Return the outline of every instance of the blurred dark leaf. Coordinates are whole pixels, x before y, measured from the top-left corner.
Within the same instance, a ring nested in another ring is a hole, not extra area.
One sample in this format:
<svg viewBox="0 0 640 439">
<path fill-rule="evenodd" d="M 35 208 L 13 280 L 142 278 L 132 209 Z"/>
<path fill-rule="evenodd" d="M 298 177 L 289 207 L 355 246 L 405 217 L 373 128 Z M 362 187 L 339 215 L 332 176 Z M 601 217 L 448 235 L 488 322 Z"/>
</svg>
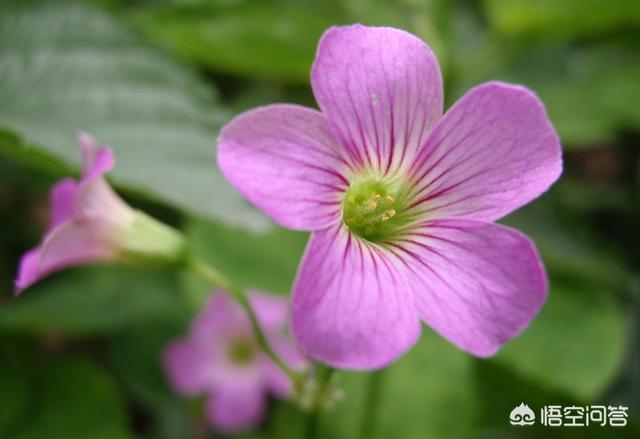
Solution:
<svg viewBox="0 0 640 439">
<path fill-rule="evenodd" d="M 239 285 L 245 288 L 254 288 L 273 293 L 288 294 L 292 285 L 307 239 L 307 233 L 294 232 L 273 226 L 267 234 L 256 235 L 241 230 L 210 222 L 194 221 L 186 228 L 194 252 L 219 269 Z"/>
<path fill-rule="evenodd" d="M 144 43 L 109 15 L 80 5 L 61 2 L 21 2 L 14 0 L 0 4 L 0 125 L 0 153 L 31 157 L 41 165 L 43 154 L 26 154 L 25 143 L 32 149 L 40 148 L 56 157 L 74 165 L 81 161 L 76 135 L 82 129 L 95 135 L 100 142 L 112 146 L 118 157 L 118 164 L 112 174 L 117 183 L 196 214 L 223 220 L 245 227 L 264 227 L 264 218 L 246 204 L 215 169 L 215 148 L 217 131 L 228 115 L 211 89 L 193 73 Z"/>
<path fill-rule="evenodd" d="M 37 382 L 31 397 L 28 421 L 18 433 L 10 436 L 15 439 L 67 439 L 71 438 L 122 439 L 133 437 L 128 431 L 125 408 L 115 382 L 102 368 L 85 359 L 74 358 L 59 360 L 48 366 Z"/>
<path fill-rule="evenodd" d="M 141 407 L 146 407 L 149 411 L 150 420 L 153 427 L 152 437 L 166 439 L 191 437 L 191 427 L 187 410 L 187 401 L 172 392 L 162 369 L 162 357 L 163 351 L 169 341 L 182 335 L 186 327 L 186 320 L 173 317 L 158 319 L 142 324 L 138 324 L 126 329 L 110 340 L 109 358 L 129 392 Z"/>
<path fill-rule="evenodd" d="M 189 309 L 176 278 L 172 273 L 160 272 L 148 272 L 112 267 L 87 267 L 62 273 L 27 290 L 19 297 L 0 308 L 0 329 L 8 331 L 35 332 L 58 331 L 64 334 L 88 335 L 102 333 L 109 333 L 135 322 L 154 319 L 164 316 L 185 315 Z"/>
<path fill-rule="evenodd" d="M 13 340 L 3 337 L 0 342 L 0 437 L 10 437 L 11 433 L 25 417 L 28 406 L 28 397 L 31 386 L 26 372 L 32 359 L 30 353 L 26 352 L 25 345 L 21 340 Z"/>
<path fill-rule="evenodd" d="M 525 35 L 534 36 L 544 39 L 599 35 L 608 31 L 618 31 L 624 28 L 640 28 L 640 2 L 632 0 L 516 0 L 484 0 L 485 10 L 492 25 L 500 31 L 508 35 Z"/>
<path fill-rule="evenodd" d="M 584 400 L 595 400 L 621 369 L 626 344 L 625 321 L 622 311 L 611 293 L 587 288 L 582 289 L 563 287 L 552 282 L 549 298 L 539 314 L 521 336 L 506 345 L 493 361 L 497 362 L 531 381 L 550 389 L 556 389 L 567 395 Z"/>
<path fill-rule="evenodd" d="M 318 2 L 294 2 L 252 0 L 239 2 L 205 1 L 196 1 L 183 4 L 162 5 L 154 8 L 145 8 L 132 15 L 133 23 L 151 38 L 167 46 L 173 51 L 187 59 L 201 63 L 213 69 L 236 74 L 304 83 L 308 82 L 310 69 L 318 39 L 327 27 L 344 22 L 345 18 L 335 6 Z"/>
</svg>

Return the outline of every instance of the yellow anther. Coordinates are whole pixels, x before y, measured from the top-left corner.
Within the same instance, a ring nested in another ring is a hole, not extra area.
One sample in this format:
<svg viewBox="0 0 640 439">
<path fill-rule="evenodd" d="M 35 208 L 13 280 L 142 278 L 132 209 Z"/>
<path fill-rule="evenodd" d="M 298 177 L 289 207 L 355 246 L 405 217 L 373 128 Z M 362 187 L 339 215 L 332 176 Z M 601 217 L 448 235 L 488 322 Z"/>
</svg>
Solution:
<svg viewBox="0 0 640 439">
<path fill-rule="evenodd" d="M 376 203 L 375 201 L 371 203 L 367 206 L 367 210 L 373 211 L 372 210 L 376 209 L 377 205 L 377 201 Z"/>
<path fill-rule="evenodd" d="M 393 217 L 396 213 L 397 212 L 393 209 L 389 209 L 391 210 L 386 211 L 380 219 L 381 222 L 384 222 L 388 220 Z"/>
<path fill-rule="evenodd" d="M 374 193 L 374 195 L 372 197 L 373 200 L 376 201 L 381 198 L 381 195 L 377 193 Z"/>
<path fill-rule="evenodd" d="M 386 201 L 389 203 L 393 203 L 395 200 L 392 196 L 388 195 L 386 197 Z"/>
</svg>

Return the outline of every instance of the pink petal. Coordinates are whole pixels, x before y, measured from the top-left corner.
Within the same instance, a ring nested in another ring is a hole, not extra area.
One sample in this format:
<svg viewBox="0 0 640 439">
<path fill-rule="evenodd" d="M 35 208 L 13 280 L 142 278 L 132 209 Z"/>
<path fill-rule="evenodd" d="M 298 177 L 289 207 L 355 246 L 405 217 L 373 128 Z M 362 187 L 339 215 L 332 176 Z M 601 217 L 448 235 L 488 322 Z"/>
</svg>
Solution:
<svg viewBox="0 0 640 439">
<path fill-rule="evenodd" d="M 294 370 L 303 370 L 308 364 L 306 357 L 295 344 L 292 339 L 278 334 L 279 335 L 272 335 L 269 340 L 271 345 L 281 358 Z M 290 395 L 292 390 L 292 383 L 286 374 L 269 359 L 265 355 L 262 359 L 262 369 L 265 376 L 265 381 L 269 391 L 279 397 L 284 398 Z"/>
<path fill-rule="evenodd" d="M 288 324 L 288 300 L 283 297 L 279 297 L 274 295 L 262 293 L 252 290 L 249 294 L 249 300 L 263 328 L 268 331 L 277 332 L 284 330 Z"/>
<path fill-rule="evenodd" d="M 257 425 L 263 418 L 266 408 L 266 398 L 260 386 L 253 385 L 252 383 L 247 383 L 231 382 L 224 386 L 219 386 L 207 402 L 207 415 L 214 428 L 224 432 L 231 433 L 249 429 Z"/>
<path fill-rule="evenodd" d="M 115 156 L 112 150 L 98 145 L 94 138 L 89 134 L 82 132 L 79 136 L 79 140 L 82 150 L 84 171 L 82 181 L 89 181 L 101 176 L 112 169 L 115 164 Z"/>
<path fill-rule="evenodd" d="M 20 265 L 18 278 L 16 282 L 17 294 L 31 285 L 56 271 L 67 268 L 99 261 L 110 261 L 118 255 L 115 247 L 106 237 L 105 232 L 92 228 L 90 224 L 86 224 L 71 222 L 66 222 L 54 229 L 46 236 L 42 246 L 32 250 L 23 256 Z"/>
<path fill-rule="evenodd" d="M 166 349 L 163 356 L 163 363 L 166 374 L 172 387 L 178 392 L 187 396 L 194 396 L 213 389 L 216 379 L 214 357 L 214 352 L 201 343 L 188 339 L 181 339 L 170 344 Z"/>
<path fill-rule="evenodd" d="M 225 343 L 230 338 L 237 335 L 250 334 L 251 328 L 249 320 L 244 311 L 236 301 L 226 293 L 221 290 L 216 290 L 211 296 L 196 318 L 193 322 L 191 328 L 191 335 L 194 339 L 206 344 L 217 345 Z"/>
<path fill-rule="evenodd" d="M 485 357 L 493 355 L 504 343 L 520 334 L 539 311 L 547 297 L 547 282 L 542 263 L 533 243 L 518 231 L 499 225 L 470 220 L 452 220 L 426 221 L 399 242 L 388 244 L 406 263 L 408 279 L 415 293 L 415 299 L 421 318 L 439 333 L 460 348 L 474 355 Z"/>
<path fill-rule="evenodd" d="M 39 266 L 40 248 L 38 247 L 28 251 L 22 256 L 20 260 L 17 278 L 15 282 L 16 294 L 17 295 L 40 279 Z"/>
<path fill-rule="evenodd" d="M 312 86 L 317 102 L 354 163 L 362 166 L 375 167 L 385 173 L 412 161 L 415 152 L 426 139 L 430 130 L 441 116 L 443 109 L 443 91 L 441 75 L 436 58 L 428 46 L 415 36 L 398 29 L 354 25 L 332 28 L 325 33 L 320 42 L 311 75 Z"/>
<path fill-rule="evenodd" d="M 433 130 L 426 144 L 420 151 L 413 165 L 410 175 L 415 182 L 417 189 L 415 206 L 441 218 L 452 217 L 464 217 L 488 221 L 496 220 L 542 194 L 559 176 L 562 170 L 561 151 L 558 137 L 548 118 L 542 103 L 532 92 L 525 88 L 497 82 L 491 82 L 472 89 L 451 108 Z"/>
<path fill-rule="evenodd" d="M 323 228 L 339 219 L 341 195 L 348 185 L 346 174 L 349 169 L 322 115 L 316 111 L 295 105 L 273 105 L 256 109 L 236 117 L 222 130 L 218 150 L 218 164 L 226 178 L 253 203 L 282 226 L 299 230 L 314 230 Z"/>
<path fill-rule="evenodd" d="M 70 178 L 65 178 L 54 185 L 50 192 L 50 201 L 51 217 L 49 227 L 49 231 L 62 223 L 71 219 L 73 212 L 73 205 L 78 183 L 74 180 Z"/>
<path fill-rule="evenodd" d="M 340 226 L 335 226 L 313 234 L 307 247 L 293 291 L 292 312 L 292 328 L 294 336 L 303 350 L 309 355 L 322 362 L 336 367 L 354 369 L 372 369 L 386 365 L 406 351 L 416 340 L 420 332 L 419 320 L 416 314 L 413 295 L 403 276 L 395 266 L 401 262 L 380 248 L 362 241 Z"/>
</svg>

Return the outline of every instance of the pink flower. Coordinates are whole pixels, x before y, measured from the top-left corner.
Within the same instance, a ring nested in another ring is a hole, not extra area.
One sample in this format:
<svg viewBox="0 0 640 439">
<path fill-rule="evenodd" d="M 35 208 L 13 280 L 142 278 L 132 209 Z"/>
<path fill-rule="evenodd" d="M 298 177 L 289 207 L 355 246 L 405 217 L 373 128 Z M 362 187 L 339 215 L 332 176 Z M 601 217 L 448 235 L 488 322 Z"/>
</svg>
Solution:
<svg viewBox="0 0 640 439">
<path fill-rule="evenodd" d="M 180 259 L 184 252 L 185 244 L 179 233 L 129 206 L 116 194 L 102 176 L 116 164 L 112 149 L 99 147 L 90 135 L 82 133 L 79 138 L 83 153 L 84 171 L 80 182 L 68 177 L 60 181 L 51 189 L 50 199 L 52 210 L 49 228 L 41 244 L 24 255 L 20 262 L 18 277 L 15 283 L 18 294 L 36 282 L 56 271 L 73 266 L 95 262 L 118 262 L 136 264 L 152 264 L 174 262 Z"/>
<path fill-rule="evenodd" d="M 175 390 L 187 396 L 206 395 L 208 399 L 206 406 L 207 417 L 212 426 L 222 431 L 233 432 L 252 427 L 259 423 L 264 415 L 268 394 L 286 398 L 291 392 L 292 384 L 288 377 L 261 351 L 255 340 L 249 319 L 244 310 L 225 293 L 217 292 L 212 295 L 208 303 L 193 322 L 190 333 L 185 337 L 170 344 L 165 352 L 164 359 L 165 369 L 171 384 Z M 292 368 L 299 369 L 305 366 L 304 358 L 291 339 L 283 335 L 287 325 L 287 301 L 282 298 L 254 292 L 249 294 L 249 300 L 267 337 L 275 350 Z"/>
<path fill-rule="evenodd" d="M 342 368 L 368 369 L 384 366 L 400 356 L 419 339 L 421 320 L 464 351 L 480 357 L 490 357 L 507 341 L 518 335 L 539 311 L 547 296 L 547 283 L 542 262 L 532 242 L 518 231 L 492 223 L 542 194 L 561 175 L 561 152 L 558 138 L 539 99 L 526 88 L 493 81 L 473 88 L 443 115 L 443 91 L 440 71 L 433 53 L 421 40 L 401 30 L 356 25 L 332 28 L 321 39 L 311 74 L 312 89 L 322 111 L 291 105 L 269 105 L 238 116 L 221 131 L 217 162 L 227 178 L 252 202 L 285 228 L 313 231 L 294 285 L 292 303 L 292 332 L 305 352 L 318 360 Z"/>
</svg>

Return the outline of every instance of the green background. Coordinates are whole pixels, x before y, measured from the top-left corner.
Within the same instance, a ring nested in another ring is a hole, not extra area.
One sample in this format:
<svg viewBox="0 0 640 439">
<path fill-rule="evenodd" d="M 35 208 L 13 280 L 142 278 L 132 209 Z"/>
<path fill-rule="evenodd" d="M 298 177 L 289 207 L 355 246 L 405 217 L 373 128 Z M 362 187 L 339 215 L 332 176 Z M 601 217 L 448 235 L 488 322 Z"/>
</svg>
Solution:
<svg viewBox="0 0 640 439">
<path fill-rule="evenodd" d="M 166 341 L 184 333 L 193 312 L 189 298 L 202 293 L 203 285 L 187 274 L 104 267 L 77 268 L 54 275 L 15 300 L 12 286 L 19 254 L 36 244 L 45 226 L 48 188 L 57 178 L 79 172 L 77 132 L 84 129 L 115 149 L 119 163 L 109 178 L 130 203 L 185 231 L 195 251 L 243 286 L 287 295 L 308 236 L 279 229 L 246 203 L 224 180 L 215 165 L 215 141 L 219 128 L 236 113 L 269 102 L 294 102 L 315 107 L 309 86 L 309 71 L 319 36 L 331 25 L 357 22 L 403 28 L 423 38 L 437 54 L 443 69 L 447 107 L 472 86 L 491 78 L 524 84 L 540 95 L 563 142 L 565 169 L 562 179 L 541 198 L 503 221 L 534 237 L 550 274 L 550 299 L 528 330 L 488 361 L 462 354 L 425 327 L 421 342 L 383 374 L 338 373 L 345 398 L 319 419 L 321 438 L 401 438 L 640 437 L 640 2 L 632 0 L 442 0 L 280 0 L 68 1 L 0 0 L 0 393 L 0 438 L 203 438 L 197 402 L 184 400 L 170 392 L 158 361 Z M 523 401 L 536 410 L 544 405 L 626 405 L 631 412 L 627 428 L 519 428 L 508 425 L 509 411 Z M 291 403 L 272 401 L 266 421 L 245 438 L 303 438 L 305 418 Z"/>
</svg>

